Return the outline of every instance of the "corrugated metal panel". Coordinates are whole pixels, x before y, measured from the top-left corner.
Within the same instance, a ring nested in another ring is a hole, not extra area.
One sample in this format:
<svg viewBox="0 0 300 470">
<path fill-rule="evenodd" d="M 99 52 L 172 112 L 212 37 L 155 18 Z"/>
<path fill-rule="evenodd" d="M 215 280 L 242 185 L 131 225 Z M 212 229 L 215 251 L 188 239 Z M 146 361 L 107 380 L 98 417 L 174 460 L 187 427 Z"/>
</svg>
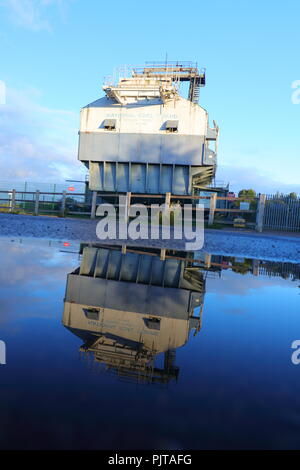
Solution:
<svg viewBox="0 0 300 470">
<path fill-rule="evenodd" d="M 74 303 L 114 309 L 139 313 L 147 315 L 152 315 L 155 313 L 163 317 L 188 319 L 190 312 L 191 299 L 195 293 L 188 290 L 173 288 L 166 289 L 160 286 L 138 284 L 98 278 L 94 278 L 69 274 L 68 278 L 65 301 Z M 203 300 L 203 293 L 197 293 L 199 301 L 198 304 Z"/>
<path fill-rule="evenodd" d="M 152 134 L 118 133 L 106 131 L 108 132 L 98 132 L 80 133 L 79 148 L 79 160 L 84 161 L 131 162 L 171 164 L 192 165 L 203 165 L 203 152 L 204 136 L 191 135 L 163 134 Z"/>
<path fill-rule="evenodd" d="M 100 162 L 90 162 L 90 174 L 89 189 L 96 191 L 119 192 L 130 192 L 150 194 L 156 194 L 169 192 L 180 195 L 187 195 L 191 194 L 192 188 L 192 180 L 193 176 L 197 175 L 201 176 L 210 167 L 200 167 L 202 166 L 193 167 L 186 165 L 169 165 L 134 163 Z M 214 167 L 211 167 L 211 172 L 214 173 Z"/>
<path fill-rule="evenodd" d="M 149 256 L 148 254 L 128 253 L 124 255 L 121 251 L 104 248 L 90 247 L 84 247 L 83 254 L 80 270 L 80 275 L 86 275 L 93 277 L 138 283 L 143 283 L 167 287 L 184 288 L 199 291 L 198 285 L 196 282 L 184 280 L 183 276 L 184 272 L 185 262 L 181 260 L 171 259 L 162 260 L 156 256 Z"/>
</svg>

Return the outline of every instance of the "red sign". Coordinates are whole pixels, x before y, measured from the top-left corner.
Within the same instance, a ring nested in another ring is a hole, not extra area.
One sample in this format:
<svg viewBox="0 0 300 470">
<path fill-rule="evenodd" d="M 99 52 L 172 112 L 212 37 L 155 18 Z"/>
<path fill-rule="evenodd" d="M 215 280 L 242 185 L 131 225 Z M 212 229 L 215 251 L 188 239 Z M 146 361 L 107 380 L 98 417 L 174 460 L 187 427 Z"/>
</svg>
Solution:
<svg viewBox="0 0 300 470">
<path fill-rule="evenodd" d="M 73 191 L 76 189 L 72 186 L 70 186 L 69 188 L 68 186 L 68 191 Z"/>
<path fill-rule="evenodd" d="M 68 247 L 70 246 L 70 243 L 69 242 L 65 242 L 64 241 L 63 246 Z"/>
</svg>

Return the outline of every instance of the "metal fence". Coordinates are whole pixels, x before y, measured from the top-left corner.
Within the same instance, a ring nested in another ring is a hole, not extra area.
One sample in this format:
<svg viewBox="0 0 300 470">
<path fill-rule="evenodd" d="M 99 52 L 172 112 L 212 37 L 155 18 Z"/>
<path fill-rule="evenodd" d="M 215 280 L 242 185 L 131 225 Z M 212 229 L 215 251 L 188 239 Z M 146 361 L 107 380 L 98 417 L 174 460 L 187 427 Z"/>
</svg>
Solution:
<svg viewBox="0 0 300 470">
<path fill-rule="evenodd" d="M 300 278 L 300 264 L 296 264 L 284 262 L 280 262 L 260 261 L 259 268 L 259 274 L 263 275 L 267 275 L 271 277 L 280 277 L 284 279 L 299 280 Z"/>
<path fill-rule="evenodd" d="M 300 231 L 300 198 L 281 195 L 267 195 L 266 198 L 264 210 L 263 225 L 263 229 L 275 230 L 296 231 Z"/>
<path fill-rule="evenodd" d="M 60 183 L 35 182 L 29 181 L 16 181 L 0 180 L 1 201 L 9 201 L 11 198 L 13 189 L 19 192 L 23 201 L 32 199 L 32 194 L 38 190 L 41 193 L 40 200 L 56 202 L 61 196 L 65 190 L 68 196 L 68 197 L 77 200 L 82 199 L 76 195 L 79 194 L 85 193 L 85 182 L 75 181 L 74 182 L 68 181 Z"/>
<path fill-rule="evenodd" d="M 198 207 L 199 202 L 205 206 L 205 214 L 209 226 L 216 224 L 228 224 L 238 227 L 246 227 L 255 229 L 260 232 L 264 230 L 276 230 L 300 232 L 300 196 L 266 195 L 261 194 L 257 197 L 247 198 L 243 197 L 219 196 L 214 192 L 205 195 L 185 196 L 177 196 L 170 193 L 155 195 L 126 193 L 126 205 L 128 211 L 130 206 L 140 199 L 142 203 L 147 204 L 147 198 L 161 200 L 160 204 L 165 203 L 172 211 L 173 201 L 180 199 L 182 204 L 187 198 L 188 202 L 193 201 L 195 211 L 203 209 Z M 61 216 L 72 215 L 95 218 L 97 205 L 103 202 L 102 199 L 114 198 L 110 202 L 118 206 L 116 193 L 102 193 L 87 191 L 84 184 L 84 191 L 78 192 L 78 185 L 67 186 L 62 192 L 47 190 L 23 190 L 19 188 L 0 189 L 0 212 L 44 214 L 56 214 Z"/>
<path fill-rule="evenodd" d="M 86 189 L 86 185 L 85 181 L 76 181 L 72 180 L 59 183 L 40 182 L 24 181 L 0 180 L 0 212 L 9 212 L 30 214 L 57 215 L 61 216 L 70 214 L 81 214 L 85 216 L 90 214 L 91 206 Z"/>
<path fill-rule="evenodd" d="M 67 215 L 86 216 L 91 216 L 91 204 L 87 199 L 85 193 L 72 193 L 71 195 L 65 191 L 61 193 L 35 191 L 17 191 L 14 189 L 10 191 L 0 191 L 0 212 L 7 212 L 19 214 L 49 215 L 53 214 L 63 217 Z"/>
</svg>

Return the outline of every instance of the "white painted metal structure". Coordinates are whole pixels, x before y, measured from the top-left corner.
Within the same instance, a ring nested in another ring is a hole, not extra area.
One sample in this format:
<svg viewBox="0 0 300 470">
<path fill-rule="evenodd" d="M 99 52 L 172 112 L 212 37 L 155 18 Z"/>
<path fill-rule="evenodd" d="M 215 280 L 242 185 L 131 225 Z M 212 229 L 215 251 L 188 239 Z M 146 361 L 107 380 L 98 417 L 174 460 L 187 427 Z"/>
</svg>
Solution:
<svg viewBox="0 0 300 470">
<path fill-rule="evenodd" d="M 201 326 L 201 316 L 205 287 L 205 281 L 201 272 L 187 269 L 187 262 L 175 259 L 162 260 L 156 256 L 152 256 L 147 253 L 130 253 L 123 254 L 121 250 L 95 246 L 84 247 L 80 268 L 68 275 L 62 322 L 64 326 L 86 341 L 83 351 L 92 352 L 96 360 L 128 376 L 138 374 L 148 380 L 154 377 L 168 380 L 177 370 L 172 363 L 175 358 L 175 350 L 185 344 L 188 340 L 191 329 L 199 330 Z M 158 353 L 165 353 L 165 361 L 169 366 L 163 371 L 153 370 L 155 357 Z M 199 316 L 194 316 L 195 307 L 200 309 Z"/>
<path fill-rule="evenodd" d="M 116 81 L 109 81 L 102 87 L 107 95 L 81 109 L 79 148 L 79 159 L 90 169 L 90 190 L 105 191 L 157 194 L 169 192 L 181 195 L 192 194 L 194 184 L 207 185 L 215 173 L 218 132 L 218 126 L 209 127 L 208 112 L 197 104 L 199 93 L 199 87 L 205 85 L 205 72 L 199 72 L 197 67 L 192 64 L 185 65 L 169 63 L 163 64 L 154 64 L 132 68 L 130 77 L 121 77 Z M 189 100 L 180 95 L 179 86 L 182 81 L 190 81 Z M 212 141 L 215 149 L 209 148 Z"/>
</svg>

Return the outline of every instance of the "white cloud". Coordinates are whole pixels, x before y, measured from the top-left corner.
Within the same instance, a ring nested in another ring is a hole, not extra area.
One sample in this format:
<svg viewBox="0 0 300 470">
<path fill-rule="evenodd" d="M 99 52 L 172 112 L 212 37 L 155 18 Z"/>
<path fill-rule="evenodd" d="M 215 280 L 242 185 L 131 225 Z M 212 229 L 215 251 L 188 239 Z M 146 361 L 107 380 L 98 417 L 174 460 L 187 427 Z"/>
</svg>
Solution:
<svg viewBox="0 0 300 470">
<path fill-rule="evenodd" d="M 64 181 L 67 177 L 82 178 L 85 173 L 83 165 L 77 161 L 77 136 L 79 116 L 75 113 L 66 110 L 46 108 L 38 104 L 37 100 L 39 93 L 35 90 L 20 91 L 7 89 L 7 104 L 0 107 L 0 179 L 6 179 L 40 181 Z"/>
<path fill-rule="evenodd" d="M 37 244 L 27 245 L 18 245 L 2 239 L 0 250 L 0 254 L 3 268 L 0 272 L 0 306 L 1 314 L 0 318 L 1 332 L 5 327 L 5 323 L 9 324 L 11 329 L 11 321 L 20 318 L 31 318 L 35 317 L 44 318 L 53 318 L 53 302 L 55 302 L 59 294 L 58 283 L 63 286 L 66 281 L 66 276 L 69 271 L 77 265 L 77 261 L 70 257 L 56 251 L 51 248 Z M 47 300 L 45 303 L 45 292 L 47 292 Z M 10 276 L 3 276 L 9 271 Z"/>
<path fill-rule="evenodd" d="M 234 272 L 230 270 L 223 270 L 220 278 L 208 278 L 206 285 L 208 292 L 217 294 L 219 296 L 226 297 L 234 295 L 245 296 L 254 295 L 258 295 L 259 291 L 275 286 L 279 288 L 282 287 L 288 287 L 295 288 L 295 281 L 285 279 L 279 276 L 271 276 L 263 275 L 255 276 L 250 273 L 243 275 Z M 228 313 L 234 313 L 231 311 L 228 309 Z"/>
<path fill-rule="evenodd" d="M 257 192 L 270 194 L 278 191 L 284 193 L 296 192 L 296 193 L 300 194 L 300 184 L 287 183 L 280 181 L 273 177 L 271 167 L 269 172 L 261 171 L 255 167 L 248 167 L 236 165 L 224 165 L 220 164 L 217 170 L 217 175 L 216 179 L 223 181 L 226 183 L 230 182 L 230 190 L 237 191 L 241 189 L 253 189 Z"/>
<path fill-rule="evenodd" d="M 26 180 L 31 181 L 59 182 L 67 178 L 82 179 L 86 172 L 85 168 L 77 159 L 77 153 L 79 113 L 74 113 L 67 110 L 49 108 L 39 105 L 41 94 L 37 89 L 15 90 L 8 88 L 7 93 L 7 105 L 0 105 L 0 179 Z M 220 164 L 217 171 L 217 180 L 222 180 L 230 183 L 230 188 L 235 191 L 244 188 L 254 188 L 257 192 L 272 193 L 276 191 L 287 193 L 294 191 L 300 194 L 300 185 L 283 183 L 274 179 L 271 168 L 269 173 L 259 171 L 256 167 L 244 167 L 237 165 L 224 165 Z"/>
<path fill-rule="evenodd" d="M 0 3 L 0 5 L 6 7 L 10 17 L 13 22 L 20 26 L 33 31 L 51 30 L 51 24 L 48 18 L 49 11 L 52 6 L 57 12 L 62 13 L 63 6 L 66 2 L 70 2 L 72 0 L 5 0 Z"/>
</svg>

